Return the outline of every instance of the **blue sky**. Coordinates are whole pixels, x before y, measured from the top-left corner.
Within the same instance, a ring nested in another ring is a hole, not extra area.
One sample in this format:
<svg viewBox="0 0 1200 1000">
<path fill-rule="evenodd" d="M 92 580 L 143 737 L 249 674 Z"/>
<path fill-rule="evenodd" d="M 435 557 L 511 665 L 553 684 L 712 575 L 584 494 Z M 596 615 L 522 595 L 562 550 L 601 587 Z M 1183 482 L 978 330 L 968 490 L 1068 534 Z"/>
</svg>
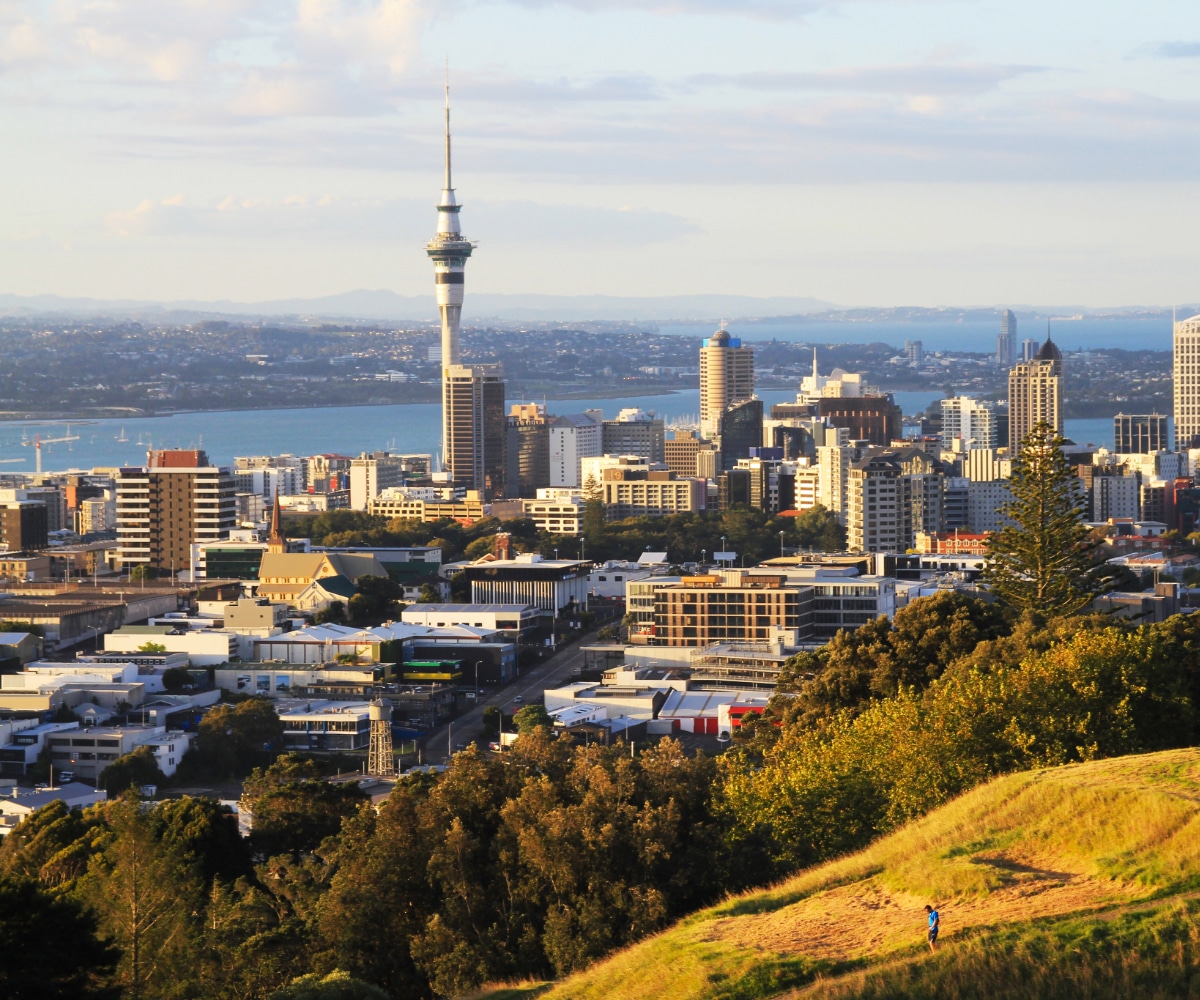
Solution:
<svg viewBox="0 0 1200 1000">
<path fill-rule="evenodd" d="M 433 230 L 439 177 L 442 63 L 449 56 L 454 97 L 456 176 L 466 234 L 481 244 L 469 268 L 469 291 L 646 296 L 705 292 L 813 297 L 845 305 L 1166 304 L 1198 295 L 1200 200 L 1200 12 L 1194 0 L 1003 0 L 675 0 L 528 0 L 0 0 L 0 291 L 114 297 L 260 300 L 376 287 L 423 295 L 432 285 L 422 246 Z"/>
</svg>

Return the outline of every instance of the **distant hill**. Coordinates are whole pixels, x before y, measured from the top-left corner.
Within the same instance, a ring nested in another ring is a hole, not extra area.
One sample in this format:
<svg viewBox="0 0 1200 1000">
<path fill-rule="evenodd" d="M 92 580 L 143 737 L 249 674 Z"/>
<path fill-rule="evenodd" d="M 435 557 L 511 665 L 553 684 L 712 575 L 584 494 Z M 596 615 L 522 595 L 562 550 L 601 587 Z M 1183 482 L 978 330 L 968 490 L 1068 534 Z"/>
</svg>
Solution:
<svg viewBox="0 0 1200 1000">
<path fill-rule="evenodd" d="M 1200 957 L 1200 750 L 1186 749 L 1016 774 L 993 780 L 854 855 L 804 872 L 772 889 L 745 894 L 685 919 L 676 926 L 554 986 L 509 987 L 479 994 L 492 1000 L 539 995 L 545 1000 L 639 1000 L 653 996 L 680 1000 L 756 1000 L 774 996 L 851 1000 L 893 998 L 1073 1000 L 1084 997 L 1161 998 L 1196 995 Z M 926 902 L 938 907 L 943 923 L 937 951 L 933 956 L 924 941 Z"/>
<path fill-rule="evenodd" d="M 162 302 L 0 294 L 0 315 L 82 315 L 295 317 L 433 322 L 438 317 L 433 295 L 405 296 L 386 290 L 361 290 L 323 297 L 252 302 L 182 300 Z M 463 319 L 471 324 L 493 319 L 507 322 L 706 320 L 749 316 L 758 317 L 804 314 L 830 309 L 829 303 L 807 298 L 787 297 L 761 298 L 733 295 L 707 295 L 654 297 L 574 296 L 468 293 Z"/>
</svg>

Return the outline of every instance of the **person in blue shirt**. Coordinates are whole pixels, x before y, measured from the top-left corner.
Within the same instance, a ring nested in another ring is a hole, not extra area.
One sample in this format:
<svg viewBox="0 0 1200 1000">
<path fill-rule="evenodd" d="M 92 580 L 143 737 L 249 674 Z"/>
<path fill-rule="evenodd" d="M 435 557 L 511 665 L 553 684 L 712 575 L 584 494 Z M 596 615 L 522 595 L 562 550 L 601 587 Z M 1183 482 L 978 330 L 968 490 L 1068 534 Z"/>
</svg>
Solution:
<svg viewBox="0 0 1200 1000">
<path fill-rule="evenodd" d="M 925 910 L 928 916 L 928 933 L 927 935 L 929 946 L 932 953 L 935 949 L 935 943 L 939 934 L 940 919 L 938 911 L 931 906 L 927 904 Z"/>
</svg>

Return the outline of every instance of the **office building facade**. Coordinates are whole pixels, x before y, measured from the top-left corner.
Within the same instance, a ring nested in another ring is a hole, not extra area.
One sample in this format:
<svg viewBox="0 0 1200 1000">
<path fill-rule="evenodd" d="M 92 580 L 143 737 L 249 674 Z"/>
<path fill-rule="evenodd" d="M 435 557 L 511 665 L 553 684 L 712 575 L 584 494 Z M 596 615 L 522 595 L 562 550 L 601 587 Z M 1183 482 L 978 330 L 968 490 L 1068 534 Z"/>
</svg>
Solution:
<svg viewBox="0 0 1200 1000">
<path fill-rule="evenodd" d="M 1114 451 L 1119 454 L 1151 453 L 1170 448 L 1169 421 L 1165 415 L 1151 414 L 1134 415 L 1118 414 L 1114 418 Z"/>
<path fill-rule="evenodd" d="M 505 496 L 507 467 L 507 422 L 505 412 L 505 384 L 499 367 L 491 365 L 451 365 L 444 370 L 445 439 L 444 468 L 454 486 L 480 491 L 488 500 Z"/>
</svg>

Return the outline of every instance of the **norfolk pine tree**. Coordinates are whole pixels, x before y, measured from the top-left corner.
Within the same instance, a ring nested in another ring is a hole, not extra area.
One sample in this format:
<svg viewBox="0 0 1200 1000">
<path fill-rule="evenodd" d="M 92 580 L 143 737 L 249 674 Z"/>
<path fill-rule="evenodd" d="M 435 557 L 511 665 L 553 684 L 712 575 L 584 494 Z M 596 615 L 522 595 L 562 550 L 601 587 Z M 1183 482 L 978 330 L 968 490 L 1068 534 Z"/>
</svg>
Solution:
<svg viewBox="0 0 1200 1000">
<path fill-rule="evenodd" d="M 1083 521 L 1081 485 L 1061 449 L 1065 439 L 1045 422 L 1037 423 L 1023 441 L 1021 451 L 1013 463 L 1010 487 L 1014 499 L 1003 506 L 1001 511 L 1014 523 L 991 535 L 988 545 L 990 559 L 983 579 L 1000 598 L 1012 607 L 1050 618 L 1075 614 L 1089 605 L 1098 590 L 1088 574 L 1096 544 Z"/>
</svg>

